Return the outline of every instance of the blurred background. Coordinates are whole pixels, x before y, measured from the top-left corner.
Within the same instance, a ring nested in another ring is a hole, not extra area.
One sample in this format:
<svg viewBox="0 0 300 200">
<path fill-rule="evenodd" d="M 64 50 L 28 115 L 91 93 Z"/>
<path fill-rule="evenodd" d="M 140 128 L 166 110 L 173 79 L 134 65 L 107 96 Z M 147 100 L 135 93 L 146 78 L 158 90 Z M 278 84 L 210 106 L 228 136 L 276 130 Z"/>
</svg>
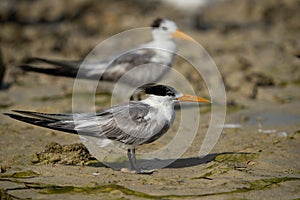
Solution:
<svg viewBox="0 0 300 200">
<path fill-rule="evenodd" d="M 298 88 L 300 80 L 300 69 L 299 65 L 300 47 L 299 33 L 300 2 L 296 0 L 261 0 L 218 0 L 210 1 L 206 0 L 198 1 L 193 0 L 187 1 L 152 0 L 142 1 L 134 0 L 124 1 L 118 0 L 114 1 L 104 0 L 100 1 L 90 0 L 59 1 L 33 0 L 0 0 L 0 19 L 1 29 L 0 33 L 1 67 L 1 72 L 2 89 L 14 91 L 18 86 L 28 94 L 29 89 L 23 89 L 30 85 L 47 84 L 60 82 L 56 85 L 64 90 L 69 87 L 67 79 L 58 79 L 43 75 L 30 73 L 25 75 L 17 66 L 29 57 L 33 56 L 63 59 L 77 59 L 84 58 L 99 42 L 119 32 L 134 28 L 150 26 L 153 20 L 159 17 L 165 17 L 175 21 L 181 30 L 193 37 L 205 48 L 212 57 L 221 72 L 225 82 L 229 102 L 237 101 L 260 100 L 276 101 L 280 103 L 288 102 L 295 98 L 300 98 L 293 91 L 294 87 Z M 1 94 L 6 100 L 1 102 L 1 108 L 17 103 L 15 98 Z M 197 81 L 198 78 L 190 74 L 189 79 Z M 284 94 L 279 91 L 288 88 Z M 5 70 L 5 77 L 2 75 Z M 52 88 L 48 88 L 50 93 Z"/>
</svg>

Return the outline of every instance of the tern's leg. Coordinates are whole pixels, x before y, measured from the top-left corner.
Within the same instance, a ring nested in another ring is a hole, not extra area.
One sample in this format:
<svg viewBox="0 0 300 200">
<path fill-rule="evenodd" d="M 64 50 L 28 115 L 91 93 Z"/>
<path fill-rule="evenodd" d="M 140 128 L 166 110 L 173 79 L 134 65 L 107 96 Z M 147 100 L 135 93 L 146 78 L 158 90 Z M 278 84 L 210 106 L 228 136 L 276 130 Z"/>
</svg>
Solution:
<svg viewBox="0 0 300 200">
<path fill-rule="evenodd" d="M 137 172 L 135 173 L 140 173 L 140 169 L 137 167 L 136 163 L 135 148 L 134 146 L 132 149 L 128 149 L 127 151 L 127 155 L 130 163 L 130 170 L 134 170 Z"/>
<path fill-rule="evenodd" d="M 127 155 L 130 165 L 130 170 L 133 170 L 133 165 L 132 159 L 131 155 L 132 157 L 131 153 L 131 149 L 127 149 Z"/>
<path fill-rule="evenodd" d="M 132 151 L 132 161 L 134 164 L 137 170 L 136 159 L 135 153 L 135 149 L 133 146 Z"/>
<path fill-rule="evenodd" d="M 127 151 L 127 155 L 130 163 L 130 170 L 134 170 L 136 172 L 134 173 L 141 174 L 151 174 L 156 170 L 143 170 L 138 167 L 136 163 L 135 148 L 134 146 L 132 149 L 128 149 Z"/>
</svg>

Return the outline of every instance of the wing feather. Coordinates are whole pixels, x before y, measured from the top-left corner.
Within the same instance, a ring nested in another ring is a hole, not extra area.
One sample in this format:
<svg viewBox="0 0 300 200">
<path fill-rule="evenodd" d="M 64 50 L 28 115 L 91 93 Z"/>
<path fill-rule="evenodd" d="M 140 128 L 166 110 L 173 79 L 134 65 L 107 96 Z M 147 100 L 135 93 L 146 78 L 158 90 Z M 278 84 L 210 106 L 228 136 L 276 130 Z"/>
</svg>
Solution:
<svg viewBox="0 0 300 200">
<path fill-rule="evenodd" d="M 132 101 L 127 104 L 124 104 L 112 107 L 96 114 L 91 113 L 73 114 L 48 114 L 26 111 L 14 111 L 22 115 L 5 113 L 12 118 L 34 125 L 65 132 L 82 134 L 98 138 L 105 138 L 118 141 L 130 145 L 138 145 L 151 142 L 157 139 L 168 130 L 170 124 L 166 121 L 157 121 L 155 116 L 158 114 L 158 110 L 148 105 L 138 101 Z M 147 117 L 152 115 L 152 118 Z"/>
<path fill-rule="evenodd" d="M 100 61 L 72 61 L 56 60 L 41 58 L 32 58 L 28 60 L 30 61 L 26 64 L 19 66 L 21 68 L 25 71 L 30 71 L 52 75 L 56 76 L 60 76 L 96 80 L 102 80 L 106 81 L 115 82 L 119 80 L 125 73 L 136 67 L 135 72 L 129 75 L 122 81 L 127 84 L 135 85 L 146 82 L 155 82 L 158 80 L 167 72 L 165 67 L 163 68 L 157 63 L 152 63 L 152 58 L 156 55 L 156 51 L 152 49 L 148 48 L 142 48 L 129 51 L 125 53 L 118 57 L 113 57 L 113 56 L 106 60 Z M 36 66 L 28 64 L 28 63 L 36 63 L 41 62 L 53 65 L 56 67 L 48 67 Z"/>
</svg>

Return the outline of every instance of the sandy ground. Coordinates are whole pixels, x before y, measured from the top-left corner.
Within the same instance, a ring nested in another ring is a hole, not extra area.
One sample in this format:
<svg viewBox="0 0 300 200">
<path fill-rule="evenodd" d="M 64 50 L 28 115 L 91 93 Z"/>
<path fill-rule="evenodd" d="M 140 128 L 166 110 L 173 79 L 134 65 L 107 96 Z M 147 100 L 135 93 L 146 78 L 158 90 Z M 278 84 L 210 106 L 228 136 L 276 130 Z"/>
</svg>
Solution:
<svg viewBox="0 0 300 200">
<path fill-rule="evenodd" d="M 1 1 L 0 22 L 1 53 L 0 68 L 6 70 L 0 93 L 0 112 L 4 113 L 16 109 L 56 113 L 72 112 L 72 96 L 73 80 L 31 73 L 23 73 L 17 66 L 31 56 L 76 59 L 84 57 L 93 47 L 106 38 L 119 32 L 132 28 L 147 26 L 157 16 L 167 17 L 175 20 L 180 28 L 193 37 L 207 50 L 220 70 L 225 83 L 228 103 L 225 127 L 217 143 L 209 155 L 200 159 L 198 153 L 211 116 L 209 107 L 200 108 L 201 119 L 198 132 L 190 147 L 181 157 L 171 164 L 148 175 L 126 173 L 109 168 L 89 155 L 77 135 L 72 135 L 31 126 L 0 115 L 0 192 L 0 199 L 181 199 L 300 199 L 300 193 L 300 134 L 300 95 L 299 91 L 300 77 L 299 9 L 300 5 L 298 0 L 284 0 L 279 3 L 275 0 L 249 0 L 245 1 L 229 0 L 213 5 L 201 12 L 188 13 L 157 3 L 145 3 L 141 5 L 138 1 L 86 1 L 19 1 L 17 5 L 10 1 Z M 203 86 L 202 79 L 187 69 L 181 59 L 177 59 L 173 67 L 189 78 L 197 92 L 206 95 L 207 91 Z M 139 147 L 138 151 L 145 151 L 158 148 L 174 135 L 181 119 L 177 117 L 173 128 L 162 138 L 153 144 Z M 98 95 L 96 103 L 99 108 L 107 107 L 110 103 L 110 95 Z M 239 124 L 240 128 L 231 128 L 232 124 Z M 155 160 L 152 162 L 162 162 L 165 160 Z"/>
</svg>

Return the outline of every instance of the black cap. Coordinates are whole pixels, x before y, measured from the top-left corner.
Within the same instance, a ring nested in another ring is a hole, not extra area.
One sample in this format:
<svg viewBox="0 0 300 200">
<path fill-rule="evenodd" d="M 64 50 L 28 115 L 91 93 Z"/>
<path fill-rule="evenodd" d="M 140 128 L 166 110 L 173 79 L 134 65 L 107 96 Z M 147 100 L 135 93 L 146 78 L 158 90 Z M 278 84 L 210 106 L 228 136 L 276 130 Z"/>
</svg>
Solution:
<svg viewBox="0 0 300 200">
<path fill-rule="evenodd" d="M 157 85 L 153 83 L 149 83 L 151 84 L 146 84 L 138 88 L 140 89 L 140 90 L 145 92 L 147 94 L 151 94 L 159 96 L 171 96 L 175 97 L 178 92 L 172 87 L 164 85 Z"/>
<path fill-rule="evenodd" d="M 163 20 L 162 18 L 158 18 L 154 20 L 151 26 L 153 28 L 158 28 Z"/>
</svg>

